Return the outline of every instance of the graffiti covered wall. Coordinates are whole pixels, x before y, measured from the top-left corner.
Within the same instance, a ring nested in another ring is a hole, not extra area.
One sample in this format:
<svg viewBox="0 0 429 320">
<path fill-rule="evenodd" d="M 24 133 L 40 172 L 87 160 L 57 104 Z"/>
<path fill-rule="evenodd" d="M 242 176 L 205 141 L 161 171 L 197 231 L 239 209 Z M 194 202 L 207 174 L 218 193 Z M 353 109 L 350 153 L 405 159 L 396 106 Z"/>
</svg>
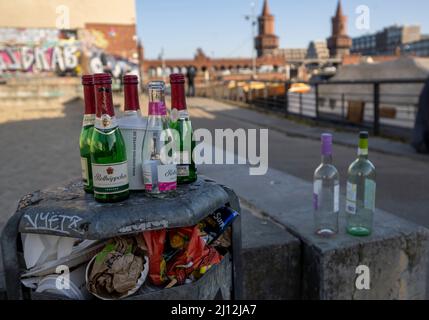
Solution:
<svg viewBox="0 0 429 320">
<path fill-rule="evenodd" d="M 109 43 L 109 39 L 96 30 L 74 30 L 64 31 L 56 29 L 34 29 L 0 28 L 0 74 L 21 74 L 54 73 L 60 75 L 78 75 L 84 72 L 96 73 L 103 72 L 110 72 L 116 79 L 127 73 L 138 73 L 138 61 L 111 54 L 105 50 Z"/>
<path fill-rule="evenodd" d="M 79 46 L 72 32 L 64 32 L 54 29 L 26 29 L 2 28 L 0 31 L 0 72 L 18 72 L 31 73 L 51 72 L 66 73 L 64 72 L 77 73 L 79 70 Z"/>
</svg>

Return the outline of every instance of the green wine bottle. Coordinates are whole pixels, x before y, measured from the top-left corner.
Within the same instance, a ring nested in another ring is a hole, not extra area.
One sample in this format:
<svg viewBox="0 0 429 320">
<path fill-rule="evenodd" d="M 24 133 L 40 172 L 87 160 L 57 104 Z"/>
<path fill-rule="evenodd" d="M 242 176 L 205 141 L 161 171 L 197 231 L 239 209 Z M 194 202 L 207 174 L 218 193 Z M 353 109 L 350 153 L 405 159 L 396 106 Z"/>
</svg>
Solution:
<svg viewBox="0 0 429 320">
<path fill-rule="evenodd" d="M 82 78 L 82 82 L 84 94 L 84 98 L 85 110 L 79 142 L 80 148 L 81 163 L 82 173 L 82 178 L 85 192 L 89 193 L 93 193 L 93 189 L 92 172 L 91 164 L 90 147 L 94 126 L 95 118 L 95 103 L 94 84 L 92 75 L 84 75 Z"/>
<path fill-rule="evenodd" d="M 124 140 L 120 131 L 115 117 L 112 98 L 112 88 L 111 90 L 112 79 L 110 74 L 95 74 L 94 78 L 96 105 L 96 115 L 95 126 L 91 142 L 91 154 L 94 194 L 96 200 L 100 202 L 119 202 L 129 197 L 129 189 L 127 159 Z"/>
<path fill-rule="evenodd" d="M 170 74 L 171 92 L 171 112 L 170 116 L 171 120 L 170 124 L 170 128 L 176 130 L 180 137 L 180 143 L 177 143 L 177 153 L 178 157 L 177 164 L 177 180 L 178 184 L 183 184 L 195 182 L 197 179 L 197 171 L 195 163 L 193 159 L 193 151 L 195 147 L 195 142 L 193 139 L 193 133 L 192 126 L 187 109 L 185 93 L 185 79 L 183 74 Z"/>
<path fill-rule="evenodd" d="M 348 233 L 354 236 L 367 236 L 372 233 L 373 225 L 373 219 L 375 208 L 376 178 L 375 166 L 368 160 L 368 132 L 361 132 L 359 141 L 358 158 L 350 166 L 348 170 L 346 206 L 347 230 Z"/>
</svg>

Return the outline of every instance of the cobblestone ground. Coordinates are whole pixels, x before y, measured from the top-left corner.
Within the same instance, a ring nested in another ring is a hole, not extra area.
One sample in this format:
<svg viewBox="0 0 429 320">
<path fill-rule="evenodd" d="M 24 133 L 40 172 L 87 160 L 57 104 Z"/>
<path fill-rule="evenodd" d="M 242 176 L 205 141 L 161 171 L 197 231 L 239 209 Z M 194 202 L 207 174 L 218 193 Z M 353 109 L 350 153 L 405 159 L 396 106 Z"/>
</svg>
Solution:
<svg viewBox="0 0 429 320">
<path fill-rule="evenodd" d="M 17 203 L 21 196 L 31 192 L 71 178 L 79 174 L 79 150 L 77 141 L 80 129 L 82 105 L 79 99 L 65 104 L 58 102 L 51 102 L 45 106 L 40 106 L 36 109 L 29 104 L 19 106 L 15 108 L 0 106 L 0 142 L 1 158 L 0 179 L 1 183 L 0 192 L 0 224 L 6 220 L 15 211 Z"/>
</svg>

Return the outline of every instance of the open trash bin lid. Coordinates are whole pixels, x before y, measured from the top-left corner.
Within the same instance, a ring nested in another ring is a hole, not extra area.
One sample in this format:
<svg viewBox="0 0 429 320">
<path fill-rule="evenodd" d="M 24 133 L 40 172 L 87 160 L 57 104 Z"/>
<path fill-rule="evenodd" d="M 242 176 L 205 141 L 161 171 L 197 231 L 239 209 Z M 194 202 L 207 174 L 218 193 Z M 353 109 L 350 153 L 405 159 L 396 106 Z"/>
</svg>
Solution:
<svg viewBox="0 0 429 320">
<path fill-rule="evenodd" d="M 207 216 L 230 201 L 229 196 L 223 187 L 207 179 L 199 178 L 196 183 L 180 186 L 173 195 L 160 199 L 154 199 L 142 193 L 133 193 L 128 200 L 119 203 L 105 204 L 97 203 L 92 196 L 84 193 L 81 182 L 72 182 L 64 187 L 51 188 L 45 191 L 40 191 L 23 200 L 20 205 L 21 217 L 19 224 L 19 231 L 23 233 L 36 233 L 95 240 L 108 238 L 116 236 L 136 233 L 144 231 L 195 225 Z"/>
</svg>

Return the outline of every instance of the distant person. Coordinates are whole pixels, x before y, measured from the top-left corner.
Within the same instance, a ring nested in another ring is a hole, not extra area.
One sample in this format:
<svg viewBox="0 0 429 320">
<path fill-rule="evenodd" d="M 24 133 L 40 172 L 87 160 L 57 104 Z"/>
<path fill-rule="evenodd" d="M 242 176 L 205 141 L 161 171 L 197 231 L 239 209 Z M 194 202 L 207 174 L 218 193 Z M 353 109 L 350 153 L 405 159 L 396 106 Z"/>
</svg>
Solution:
<svg viewBox="0 0 429 320">
<path fill-rule="evenodd" d="M 194 67 L 190 67 L 188 70 L 187 74 L 186 74 L 188 82 L 188 96 L 193 97 L 195 96 L 195 83 L 196 71 Z"/>
<path fill-rule="evenodd" d="M 429 153 L 429 78 L 428 78 L 422 91 L 419 100 L 418 110 L 416 118 L 414 130 L 413 135 L 412 144 L 418 153 Z"/>
</svg>

